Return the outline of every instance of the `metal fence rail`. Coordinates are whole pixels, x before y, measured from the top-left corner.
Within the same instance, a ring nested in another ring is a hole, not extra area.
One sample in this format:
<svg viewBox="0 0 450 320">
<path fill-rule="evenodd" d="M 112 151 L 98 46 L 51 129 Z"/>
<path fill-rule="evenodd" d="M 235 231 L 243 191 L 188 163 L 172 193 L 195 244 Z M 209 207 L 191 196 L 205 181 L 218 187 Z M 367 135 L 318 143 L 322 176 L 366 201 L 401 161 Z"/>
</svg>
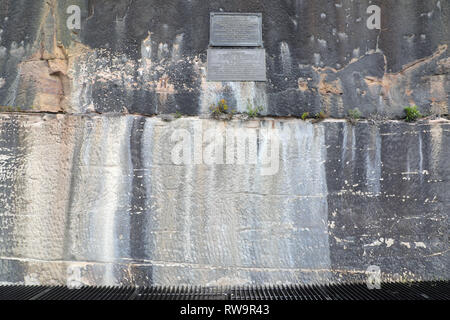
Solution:
<svg viewBox="0 0 450 320">
<path fill-rule="evenodd" d="M 364 283 L 317 285 L 304 285 L 259 286 L 237 287 L 202 287 L 198 286 L 190 287 L 151 287 L 145 288 L 123 287 L 83 287 L 79 289 L 70 289 L 65 286 L 0 286 L 0 300 L 236 300 L 240 301 L 247 300 L 382 300 L 450 300 L 450 281 L 434 281 L 432 282 L 393 283 L 383 283 L 380 290 L 369 290 Z"/>
</svg>

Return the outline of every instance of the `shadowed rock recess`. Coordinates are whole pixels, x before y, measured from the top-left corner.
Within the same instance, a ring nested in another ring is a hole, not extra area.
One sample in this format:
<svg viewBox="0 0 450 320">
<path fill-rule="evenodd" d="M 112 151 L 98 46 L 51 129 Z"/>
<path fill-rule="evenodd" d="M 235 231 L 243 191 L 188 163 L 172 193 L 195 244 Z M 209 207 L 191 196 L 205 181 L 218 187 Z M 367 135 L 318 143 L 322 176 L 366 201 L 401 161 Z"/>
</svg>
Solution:
<svg viewBox="0 0 450 320">
<path fill-rule="evenodd" d="M 448 119 L 450 59 L 449 52 L 450 1 L 429 0 L 336 0 L 247 0 L 114 0 L 0 0 L 0 251 L 0 283 L 120 285 L 228 285 L 333 282 L 362 280 L 369 265 L 380 266 L 384 280 L 449 278 L 450 148 L 450 123 Z M 206 69 L 210 11 L 263 13 L 263 41 L 266 52 L 267 82 L 206 82 Z M 248 144 L 244 156 L 255 161 L 209 163 L 202 142 L 212 129 L 225 139 L 225 132 L 255 132 L 255 145 Z M 247 102 L 263 108 L 260 117 L 245 122 L 241 116 L 228 121 L 209 119 L 209 107 L 224 98 L 239 114 L 247 111 Z M 184 163 L 174 162 L 175 133 L 188 137 L 181 149 L 193 157 Z M 381 30 L 367 29 L 368 7 L 374 3 L 381 8 Z M 428 119 L 413 123 L 403 122 L 405 106 L 416 105 Z M 81 10 L 80 30 L 67 29 L 68 6 L 77 5 Z M 318 122 L 297 119 L 306 111 L 313 115 L 322 111 L 331 118 Z M 351 124 L 344 119 L 356 107 L 363 118 Z M 278 157 L 264 163 L 266 147 Z M 275 129 L 278 139 L 267 140 L 265 133 Z M 275 174 L 264 174 L 270 166 Z"/>
</svg>

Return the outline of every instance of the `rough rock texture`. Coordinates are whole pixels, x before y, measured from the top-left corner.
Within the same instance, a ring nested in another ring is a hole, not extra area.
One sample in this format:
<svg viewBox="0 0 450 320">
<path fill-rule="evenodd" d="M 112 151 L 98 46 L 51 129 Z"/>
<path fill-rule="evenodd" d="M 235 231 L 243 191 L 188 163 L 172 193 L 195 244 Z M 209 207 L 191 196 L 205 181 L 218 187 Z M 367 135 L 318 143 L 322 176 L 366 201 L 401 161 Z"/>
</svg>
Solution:
<svg viewBox="0 0 450 320">
<path fill-rule="evenodd" d="M 450 58 L 448 54 L 450 2 L 439 0 L 332 1 L 326 0 L 247 0 L 206 1 L 200 0 L 89 0 L 58 1 L 30 0 L 1 0 L 0 6 L 0 104 L 38 110 L 82 113 L 91 111 L 154 114 L 179 112 L 194 115 L 205 113 L 210 105 L 225 97 L 238 111 L 245 111 L 248 98 L 255 105 L 263 105 L 265 114 L 280 116 L 292 115 L 299 116 L 304 112 L 317 113 L 323 110 L 335 117 L 345 117 L 349 109 L 359 108 L 366 117 L 374 114 L 397 118 L 404 116 L 403 107 L 416 103 L 424 113 L 448 115 Z M 263 16 L 263 39 L 267 54 L 267 72 L 269 79 L 266 83 L 206 82 L 206 52 L 209 41 L 209 13 L 215 11 L 261 12 Z M 369 30 L 365 24 L 370 15 L 366 11 L 371 3 L 381 6 L 381 30 Z M 66 25 L 68 5 L 81 6 L 81 30 L 69 30 Z"/>
<path fill-rule="evenodd" d="M 449 278 L 450 149 L 449 96 L 450 1 L 444 0 L 259 0 L 0 0 L 0 283 L 68 283 L 138 285 L 212 285 L 350 281 L 364 278 L 368 265 L 380 266 L 385 279 L 411 278 L 416 279 Z M 263 38 L 267 64 L 268 82 L 206 82 L 206 56 L 209 40 L 209 14 L 214 11 L 263 13 Z M 241 164 L 210 163 L 198 145 L 211 129 L 233 132 L 239 136 L 248 129 L 258 135 Z M 239 112 L 246 112 L 248 99 L 255 106 L 263 106 L 263 115 L 272 116 L 250 121 L 216 121 L 206 118 L 210 105 L 224 99 Z M 432 120 L 411 124 L 396 120 L 404 116 L 404 107 L 415 104 Z M 381 7 L 381 31 L 366 28 L 367 8 L 374 3 Z M 69 5 L 78 5 L 81 10 L 81 29 L 69 31 L 67 24 Z M 333 118 L 317 124 L 294 119 L 308 111 L 312 116 L 322 110 Z M 196 153 L 188 164 L 174 161 L 172 152 L 190 146 Z M 352 125 L 342 120 L 355 107 L 369 120 Z M 265 163 L 269 146 L 278 161 Z M 172 136 L 189 139 L 180 149 Z M 275 140 L 267 139 L 266 132 L 276 132 Z M 264 174 L 276 167 L 275 174 Z"/>
<path fill-rule="evenodd" d="M 448 121 L 412 125 L 393 121 L 376 124 L 361 122 L 355 126 L 343 121 L 329 121 L 313 124 L 299 120 L 221 121 L 186 118 L 168 122 L 155 118 L 132 116 L 3 115 L 0 119 L 0 213 L 2 225 L 0 231 L 0 281 L 34 283 L 65 283 L 74 273 L 77 281 L 88 284 L 191 285 L 305 283 L 362 279 L 368 265 L 379 265 L 387 278 L 401 277 L 424 279 L 448 277 L 448 213 L 450 209 L 449 157 L 450 125 Z M 232 165 L 193 161 L 189 164 L 174 164 L 172 154 L 178 140 L 173 137 L 174 132 L 184 132 L 194 146 L 197 132 L 205 134 L 211 128 L 251 129 L 258 135 L 257 162 Z M 276 128 L 280 139 L 278 171 L 272 175 L 261 175 L 263 145 L 270 142 L 261 133 L 268 128 Z"/>
</svg>

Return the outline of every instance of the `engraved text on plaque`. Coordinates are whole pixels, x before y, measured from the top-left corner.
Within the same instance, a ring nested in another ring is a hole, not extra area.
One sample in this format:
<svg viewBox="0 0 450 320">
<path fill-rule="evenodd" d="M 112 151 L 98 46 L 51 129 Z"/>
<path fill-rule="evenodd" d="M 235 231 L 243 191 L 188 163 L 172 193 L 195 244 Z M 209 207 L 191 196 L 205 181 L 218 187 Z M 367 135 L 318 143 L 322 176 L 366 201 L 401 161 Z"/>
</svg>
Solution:
<svg viewBox="0 0 450 320">
<path fill-rule="evenodd" d="M 210 46 L 262 46 L 262 17 L 261 13 L 211 13 L 210 26 Z"/>
<path fill-rule="evenodd" d="M 266 81 L 265 49 L 208 49 L 207 76 L 207 80 L 212 81 Z"/>
</svg>

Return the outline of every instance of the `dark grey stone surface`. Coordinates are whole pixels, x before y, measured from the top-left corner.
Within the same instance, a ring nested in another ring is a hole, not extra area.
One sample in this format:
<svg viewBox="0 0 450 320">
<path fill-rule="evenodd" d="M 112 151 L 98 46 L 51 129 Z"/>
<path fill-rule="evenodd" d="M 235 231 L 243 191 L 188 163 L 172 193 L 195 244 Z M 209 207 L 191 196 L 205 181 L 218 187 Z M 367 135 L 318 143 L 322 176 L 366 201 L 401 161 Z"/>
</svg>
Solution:
<svg viewBox="0 0 450 320">
<path fill-rule="evenodd" d="M 337 269 L 353 268 L 364 263 L 380 266 L 392 275 L 402 270 L 417 270 L 432 277 L 438 277 L 440 273 L 448 276 L 449 269 L 449 227 L 450 199 L 447 191 L 450 186 L 450 168 L 448 164 L 450 150 L 447 146 L 439 150 L 434 147 L 437 142 L 445 146 L 450 145 L 447 127 L 439 128 L 428 124 L 412 125 L 401 123 L 390 122 L 379 125 L 365 123 L 353 126 L 342 123 L 338 125 L 327 123 L 326 140 L 330 147 L 327 152 L 327 174 L 329 222 L 333 227 L 333 235 L 330 239 L 330 249 L 332 264 Z"/>
<path fill-rule="evenodd" d="M 449 123 L 444 119 L 408 124 L 402 121 L 363 121 L 353 125 L 336 119 L 314 124 L 290 118 L 308 112 L 312 116 L 322 110 L 335 118 L 344 118 L 350 109 L 358 108 L 364 117 L 402 119 L 405 106 L 417 104 L 422 113 L 448 116 L 450 59 L 448 54 L 450 13 L 450 2 L 441 0 L 330 1 L 326 0 L 191 0 L 0 0 L 0 105 L 14 111 L 42 112 L 36 115 L 0 114 L 0 281 L 54 284 L 67 282 L 69 270 L 85 284 L 158 285 L 216 285 L 346 281 L 364 278 L 368 265 L 379 265 L 386 279 L 428 279 L 449 277 L 448 216 L 450 212 Z M 261 165 L 228 166 L 176 165 L 170 160 L 171 135 L 176 129 L 192 134 L 199 123 L 206 128 L 277 128 L 287 134 L 282 135 L 279 172 L 272 177 L 260 177 Z M 251 12 L 262 13 L 267 82 L 207 82 L 207 56 L 210 12 Z M 209 108 L 223 98 L 237 112 L 247 112 L 247 104 L 264 107 L 261 113 L 284 118 L 224 122 L 203 119 Z M 381 30 L 369 30 L 366 25 L 368 5 L 381 6 Z M 81 6 L 81 29 L 69 30 L 66 24 L 68 5 Z M 177 111 L 181 117 L 166 116 Z"/>
<path fill-rule="evenodd" d="M 245 111 L 248 98 L 256 105 L 262 104 L 269 115 L 285 116 L 326 111 L 333 117 L 345 117 L 349 109 L 358 108 L 365 117 L 375 114 L 390 118 L 404 117 L 403 107 L 416 103 L 423 113 L 448 114 L 449 90 L 448 72 L 450 67 L 448 58 L 450 5 L 448 1 L 390 0 L 345 2 L 322 0 L 307 1 L 235 0 L 218 1 L 146 0 L 107 0 L 47 1 L 24 0 L 20 2 L 3 0 L 0 6 L 0 27 L 2 31 L 0 45 L 0 77 L 5 82 L 0 89 L 0 104 L 21 106 L 28 109 L 32 104 L 43 110 L 61 109 L 70 112 L 121 112 L 126 108 L 130 113 L 152 114 L 180 112 L 184 114 L 206 114 L 209 105 L 225 98 L 239 111 Z M 211 12 L 255 12 L 263 15 L 263 40 L 267 53 L 267 84 L 250 87 L 246 84 L 221 83 L 205 85 L 206 52 L 209 42 L 209 21 Z M 58 54 L 58 40 L 66 51 L 69 70 L 66 78 L 63 68 L 52 67 L 49 71 L 45 64 L 30 63 L 36 53 L 44 51 L 50 53 L 43 60 L 52 61 Z M 78 4 L 81 8 L 81 30 L 69 31 L 65 24 L 68 16 L 65 11 L 69 4 Z M 369 15 L 365 11 L 371 3 L 381 6 L 381 30 L 370 30 L 365 26 Z M 31 75 L 36 70 L 50 75 L 45 85 L 37 86 Z"/>
</svg>

